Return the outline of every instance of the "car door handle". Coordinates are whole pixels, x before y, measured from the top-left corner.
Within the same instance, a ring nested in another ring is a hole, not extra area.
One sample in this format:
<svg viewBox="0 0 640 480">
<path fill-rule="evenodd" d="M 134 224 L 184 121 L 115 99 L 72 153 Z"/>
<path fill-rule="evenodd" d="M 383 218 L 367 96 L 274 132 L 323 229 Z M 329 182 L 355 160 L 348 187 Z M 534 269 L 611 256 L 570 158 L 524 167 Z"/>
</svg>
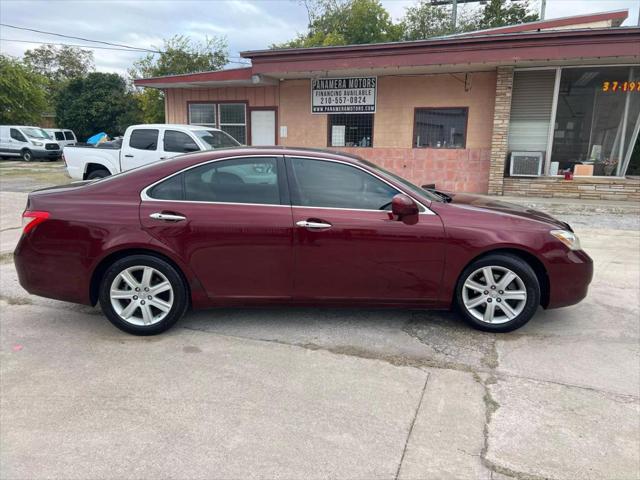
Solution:
<svg viewBox="0 0 640 480">
<path fill-rule="evenodd" d="M 132 158 L 135 156 L 128 154 L 126 154 L 125 157 L 128 158 Z"/>
<path fill-rule="evenodd" d="M 296 223 L 297 226 L 302 228 L 317 229 L 327 229 L 332 227 L 332 225 L 328 223 L 312 221 L 304 220 L 302 220 L 297 222 Z"/>
<path fill-rule="evenodd" d="M 156 212 L 158 213 L 153 213 L 148 216 L 153 219 L 172 222 L 176 222 L 186 220 L 186 217 L 181 215 L 164 213 Z"/>
</svg>

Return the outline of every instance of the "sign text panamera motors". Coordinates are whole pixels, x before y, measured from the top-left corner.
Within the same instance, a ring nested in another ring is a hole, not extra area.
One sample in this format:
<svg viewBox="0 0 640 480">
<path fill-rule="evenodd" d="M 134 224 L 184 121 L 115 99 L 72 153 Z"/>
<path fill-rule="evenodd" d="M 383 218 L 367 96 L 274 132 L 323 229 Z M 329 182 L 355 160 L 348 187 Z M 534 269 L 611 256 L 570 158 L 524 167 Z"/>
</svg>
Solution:
<svg viewBox="0 0 640 480">
<path fill-rule="evenodd" d="M 339 113 L 375 113 L 376 107 L 376 95 L 377 77 L 351 77 L 349 78 L 329 78 L 313 79 L 311 83 L 312 109 L 312 113 L 316 114 Z"/>
</svg>

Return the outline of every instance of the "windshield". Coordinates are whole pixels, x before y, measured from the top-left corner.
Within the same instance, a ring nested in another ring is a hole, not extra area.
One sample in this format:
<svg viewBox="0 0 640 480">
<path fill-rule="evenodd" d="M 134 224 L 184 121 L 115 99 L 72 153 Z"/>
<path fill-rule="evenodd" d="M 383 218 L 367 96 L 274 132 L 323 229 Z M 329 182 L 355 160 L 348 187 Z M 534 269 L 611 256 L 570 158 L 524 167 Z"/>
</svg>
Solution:
<svg viewBox="0 0 640 480">
<path fill-rule="evenodd" d="M 405 179 L 369 161 L 362 159 L 360 159 L 364 164 L 377 171 L 382 173 L 387 176 L 392 178 L 403 185 L 405 187 L 412 193 L 426 197 L 433 201 L 442 202 L 442 198 L 429 191 L 424 189 L 417 186 Z"/>
<path fill-rule="evenodd" d="M 24 128 L 24 127 L 21 129 L 28 137 L 36 139 L 51 139 L 51 137 L 44 130 L 40 128 L 28 127 Z"/>
<path fill-rule="evenodd" d="M 212 149 L 231 147 L 236 147 L 242 145 L 232 137 L 224 132 L 215 130 L 197 130 L 193 132 L 204 142 Z"/>
</svg>

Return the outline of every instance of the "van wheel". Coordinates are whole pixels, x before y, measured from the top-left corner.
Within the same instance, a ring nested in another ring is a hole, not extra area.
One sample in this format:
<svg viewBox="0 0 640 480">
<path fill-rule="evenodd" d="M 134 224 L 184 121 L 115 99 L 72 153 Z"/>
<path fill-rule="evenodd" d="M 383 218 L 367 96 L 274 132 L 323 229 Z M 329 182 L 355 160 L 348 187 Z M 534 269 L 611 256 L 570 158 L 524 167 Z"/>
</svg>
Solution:
<svg viewBox="0 0 640 480">
<path fill-rule="evenodd" d="M 33 155 L 31 151 L 27 149 L 23 149 L 21 155 L 23 161 L 29 162 L 33 160 Z"/>
<path fill-rule="evenodd" d="M 108 170 L 104 169 L 96 169 L 87 175 L 87 180 L 91 180 L 103 178 L 110 176 L 110 172 Z"/>
<path fill-rule="evenodd" d="M 535 313 L 540 303 L 540 286 L 536 274 L 528 263 L 516 256 L 505 254 L 490 254 L 472 263 L 462 272 L 456 288 L 456 304 L 467 322 L 476 329 L 493 332 L 508 332 L 519 328 L 528 322 Z"/>
<path fill-rule="evenodd" d="M 136 335 L 153 335 L 161 333 L 173 326 L 185 313 L 188 305 L 187 288 L 179 272 L 168 262 L 153 256 L 141 254 L 126 257 L 117 261 L 107 269 L 101 283 L 99 299 L 102 310 L 110 321 L 121 330 Z"/>
</svg>

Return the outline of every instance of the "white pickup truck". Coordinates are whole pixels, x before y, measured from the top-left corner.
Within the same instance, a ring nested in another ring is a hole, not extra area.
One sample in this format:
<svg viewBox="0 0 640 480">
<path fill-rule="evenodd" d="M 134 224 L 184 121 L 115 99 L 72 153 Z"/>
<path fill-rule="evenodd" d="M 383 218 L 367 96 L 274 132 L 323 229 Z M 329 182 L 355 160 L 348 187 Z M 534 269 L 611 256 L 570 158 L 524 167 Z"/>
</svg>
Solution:
<svg viewBox="0 0 640 480">
<path fill-rule="evenodd" d="M 240 145 L 235 139 L 223 131 L 209 127 L 190 125 L 164 124 L 132 125 L 126 129 L 122 142 L 109 142 L 95 146 L 64 146 L 63 155 L 68 173 L 72 179 L 87 180 L 101 178 L 157 161 L 162 160 L 186 153 L 221 148 L 234 147 Z"/>
</svg>

